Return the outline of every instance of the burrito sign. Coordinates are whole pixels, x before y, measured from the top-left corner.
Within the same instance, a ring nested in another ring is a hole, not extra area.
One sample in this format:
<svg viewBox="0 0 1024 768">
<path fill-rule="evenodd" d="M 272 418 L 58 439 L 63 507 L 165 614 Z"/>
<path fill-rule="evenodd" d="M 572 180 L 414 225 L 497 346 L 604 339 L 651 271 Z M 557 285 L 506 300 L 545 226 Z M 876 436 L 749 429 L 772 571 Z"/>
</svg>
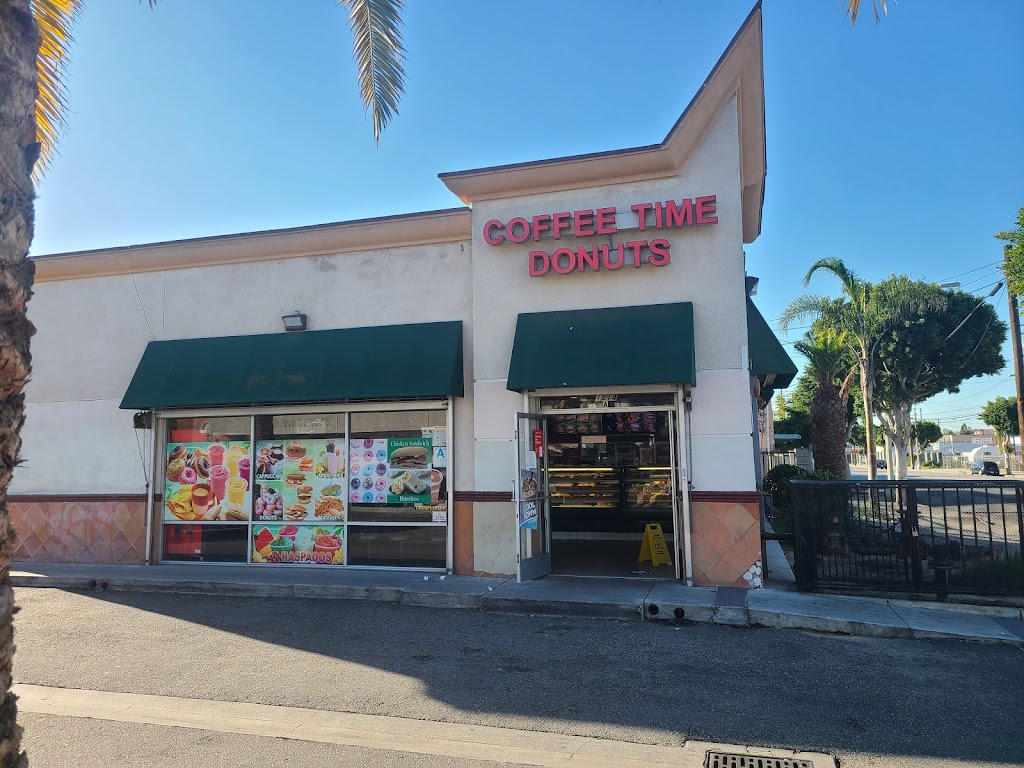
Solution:
<svg viewBox="0 0 1024 768">
<path fill-rule="evenodd" d="M 628 265 L 639 268 L 645 263 L 659 268 L 671 262 L 670 243 L 665 238 L 627 240 L 584 246 L 556 248 L 552 251 L 538 249 L 529 251 L 529 275 L 540 276 L 552 272 L 559 274 L 618 269 Z M 486 244 L 496 246 L 507 242 L 517 244 L 540 241 L 542 237 L 560 240 L 563 236 L 574 238 L 615 235 L 619 232 L 616 207 L 539 214 L 530 218 L 515 217 L 505 222 L 495 219 L 486 222 L 481 232 Z M 675 229 L 718 222 L 716 195 L 676 200 L 636 203 L 629 207 L 636 217 L 636 231 Z"/>
</svg>

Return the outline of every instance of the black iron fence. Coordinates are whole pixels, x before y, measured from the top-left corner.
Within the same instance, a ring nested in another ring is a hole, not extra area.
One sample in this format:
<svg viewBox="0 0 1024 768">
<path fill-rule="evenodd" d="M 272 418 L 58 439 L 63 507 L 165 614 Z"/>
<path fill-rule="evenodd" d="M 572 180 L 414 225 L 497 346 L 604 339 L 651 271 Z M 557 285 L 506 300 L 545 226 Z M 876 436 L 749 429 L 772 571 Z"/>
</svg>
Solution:
<svg viewBox="0 0 1024 768">
<path fill-rule="evenodd" d="M 1021 533 L 1024 528 L 1024 481 L 794 481 L 790 483 L 793 518 L 795 569 L 798 586 L 808 591 L 820 587 L 935 593 L 944 598 L 948 593 L 1024 595 L 1024 561 L 1021 548 Z"/>
</svg>

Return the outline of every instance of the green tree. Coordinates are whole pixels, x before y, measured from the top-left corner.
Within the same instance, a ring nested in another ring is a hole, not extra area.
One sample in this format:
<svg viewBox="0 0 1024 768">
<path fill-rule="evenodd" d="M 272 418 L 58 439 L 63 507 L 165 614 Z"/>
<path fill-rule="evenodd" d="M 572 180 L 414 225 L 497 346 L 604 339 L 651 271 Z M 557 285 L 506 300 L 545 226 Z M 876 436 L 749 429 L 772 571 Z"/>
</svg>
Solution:
<svg viewBox="0 0 1024 768">
<path fill-rule="evenodd" d="M 913 429 L 913 438 L 922 446 L 927 445 L 938 441 L 941 437 L 943 433 L 941 427 L 937 423 L 930 421 L 915 421 Z"/>
<path fill-rule="evenodd" d="M 800 435 L 800 439 L 792 440 L 776 440 L 776 450 L 783 451 L 789 451 L 796 448 L 805 448 L 810 446 L 808 421 L 809 415 L 804 412 L 789 411 L 786 418 L 774 421 L 774 431 L 775 435 L 792 434 Z"/>
<path fill-rule="evenodd" d="M 773 410 L 776 420 L 786 419 L 787 414 L 787 407 L 785 395 L 781 392 L 778 392 L 775 397 L 773 403 Z"/>
<path fill-rule="evenodd" d="M 1024 296 L 1024 208 L 1020 208 L 1017 215 L 1017 227 L 996 233 L 996 238 L 1005 242 L 1005 258 L 1003 269 L 1007 279 L 1010 292 L 1015 296 Z"/>
<path fill-rule="evenodd" d="M 1017 401 L 1015 397 L 1006 397 L 1000 396 L 987 403 L 980 413 L 980 417 L 983 422 L 995 430 L 997 444 L 1003 452 L 1007 452 L 1006 438 L 1012 435 L 1018 435 L 1020 431 L 1018 418 Z"/>
<path fill-rule="evenodd" d="M 924 296 L 932 296 L 931 306 L 916 316 L 901 320 L 885 333 L 879 345 L 874 387 L 877 414 L 884 434 L 894 446 L 893 473 L 897 480 L 907 477 L 907 456 L 912 446 L 911 410 L 914 404 L 942 392 L 958 393 L 962 382 L 974 377 L 996 373 L 1006 365 L 1001 349 L 1007 334 L 1006 324 L 999 320 L 992 306 L 963 291 L 945 291 L 928 283 L 917 283 L 914 290 Z"/>
<path fill-rule="evenodd" d="M 869 457 L 874 457 L 874 383 L 878 348 L 888 332 L 898 323 L 911 318 L 930 308 L 937 308 L 935 295 L 919 290 L 919 284 L 904 276 L 894 276 L 876 285 L 861 278 L 839 258 L 824 258 L 812 265 L 804 279 L 805 288 L 816 272 L 823 271 L 838 278 L 843 294 L 839 299 L 807 294 L 797 298 L 788 306 L 780 319 L 780 327 L 784 330 L 797 321 L 809 319 L 842 334 L 859 367 L 864 411 L 865 445 Z M 877 475 L 874 461 L 868 460 L 868 478 L 874 480 Z"/>
<path fill-rule="evenodd" d="M 844 478 L 847 474 L 846 449 L 847 421 L 846 401 L 856 367 L 843 333 L 827 329 L 819 333 L 807 334 L 804 339 L 796 343 L 795 349 L 807 359 L 806 373 L 817 384 L 809 406 L 808 424 L 815 469 L 830 472 L 834 477 Z"/>
<path fill-rule="evenodd" d="M 959 434 L 970 434 L 971 431 L 969 426 L 965 423 L 962 423 L 961 428 L 960 426 Z"/>
</svg>

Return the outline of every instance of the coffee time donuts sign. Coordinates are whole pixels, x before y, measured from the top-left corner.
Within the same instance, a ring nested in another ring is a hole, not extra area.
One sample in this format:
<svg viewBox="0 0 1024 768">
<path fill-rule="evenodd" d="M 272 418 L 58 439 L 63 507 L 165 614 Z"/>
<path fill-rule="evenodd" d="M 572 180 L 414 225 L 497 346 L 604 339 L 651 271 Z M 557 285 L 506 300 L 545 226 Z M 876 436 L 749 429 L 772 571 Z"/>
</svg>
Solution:
<svg viewBox="0 0 1024 768">
<path fill-rule="evenodd" d="M 671 261 L 670 242 L 664 238 L 641 238 L 584 246 L 529 250 L 529 275 L 540 276 L 552 272 L 565 275 L 575 272 L 617 270 L 627 265 L 638 269 L 645 264 L 656 267 L 667 266 Z M 618 213 L 615 207 L 538 214 L 530 218 L 514 217 L 505 222 L 494 218 L 483 225 L 482 236 L 487 245 L 538 243 L 543 239 L 579 238 L 616 235 L 619 231 Z M 634 203 L 630 208 L 636 227 L 629 229 L 641 233 L 718 223 L 716 195 L 676 200 Z"/>
</svg>

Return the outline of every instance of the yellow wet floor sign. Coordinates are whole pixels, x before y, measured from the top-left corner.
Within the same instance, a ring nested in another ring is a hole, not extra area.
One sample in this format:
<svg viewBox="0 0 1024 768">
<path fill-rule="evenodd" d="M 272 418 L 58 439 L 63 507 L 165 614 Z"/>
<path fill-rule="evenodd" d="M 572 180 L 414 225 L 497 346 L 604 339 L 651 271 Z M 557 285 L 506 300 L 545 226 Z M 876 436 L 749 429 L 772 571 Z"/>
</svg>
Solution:
<svg viewBox="0 0 1024 768">
<path fill-rule="evenodd" d="M 640 563 L 650 561 L 652 566 L 665 565 L 671 565 L 672 562 L 661 526 L 657 523 L 646 525 L 643 541 L 638 559 Z"/>
</svg>

